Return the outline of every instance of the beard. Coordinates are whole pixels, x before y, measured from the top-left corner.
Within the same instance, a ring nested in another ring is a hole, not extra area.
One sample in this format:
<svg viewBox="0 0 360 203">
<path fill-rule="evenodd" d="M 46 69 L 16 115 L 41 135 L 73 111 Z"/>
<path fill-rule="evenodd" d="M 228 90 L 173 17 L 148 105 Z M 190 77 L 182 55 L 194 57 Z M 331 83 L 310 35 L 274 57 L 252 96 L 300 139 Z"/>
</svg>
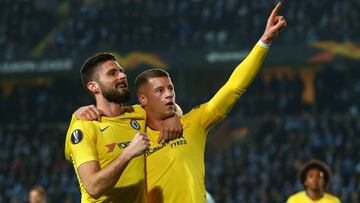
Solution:
<svg viewBox="0 0 360 203">
<path fill-rule="evenodd" d="M 125 89 L 121 92 L 120 92 L 116 89 L 105 88 L 102 84 L 99 84 L 100 88 L 105 99 L 112 103 L 122 104 L 130 100 L 130 94 L 128 90 L 129 89 Z"/>
</svg>

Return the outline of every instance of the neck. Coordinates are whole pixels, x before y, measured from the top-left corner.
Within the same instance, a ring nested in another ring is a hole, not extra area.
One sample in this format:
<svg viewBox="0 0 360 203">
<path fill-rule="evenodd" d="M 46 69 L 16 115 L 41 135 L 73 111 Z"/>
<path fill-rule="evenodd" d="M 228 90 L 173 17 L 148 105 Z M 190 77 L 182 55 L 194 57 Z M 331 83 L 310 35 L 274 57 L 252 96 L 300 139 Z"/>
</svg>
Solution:
<svg viewBox="0 0 360 203">
<path fill-rule="evenodd" d="M 317 190 L 306 189 L 306 193 L 309 198 L 313 200 L 318 200 L 323 197 L 324 192 L 321 189 Z"/>
<path fill-rule="evenodd" d="M 112 103 L 108 101 L 104 98 L 101 96 L 97 97 L 96 96 L 96 100 L 97 108 L 102 111 L 105 116 L 111 117 L 115 117 L 121 115 L 124 111 L 124 104 Z"/>
<path fill-rule="evenodd" d="M 159 131 L 161 130 L 164 122 L 166 118 L 162 117 L 161 115 L 151 108 L 147 107 L 149 106 L 144 106 L 144 110 L 146 111 L 147 118 L 146 122 L 147 126 L 154 130 Z"/>
<path fill-rule="evenodd" d="M 160 131 L 163 125 L 164 120 L 158 119 L 157 119 L 149 114 L 147 112 L 147 126 L 154 130 L 159 131 Z"/>
</svg>

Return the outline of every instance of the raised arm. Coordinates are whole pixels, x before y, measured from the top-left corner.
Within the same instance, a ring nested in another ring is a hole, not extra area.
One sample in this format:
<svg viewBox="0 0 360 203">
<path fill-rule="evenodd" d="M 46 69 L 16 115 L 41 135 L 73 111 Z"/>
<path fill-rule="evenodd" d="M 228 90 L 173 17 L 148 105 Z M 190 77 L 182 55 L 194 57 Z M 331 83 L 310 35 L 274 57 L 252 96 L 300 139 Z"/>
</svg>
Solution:
<svg viewBox="0 0 360 203">
<path fill-rule="evenodd" d="M 226 115 L 237 101 L 242 94 L 252 82 L 259 70 L 268 51 L 270 44 L 275 38 L 282 29 L 286 26 L 286 22 L 284 17 L 277 15 L 282 3 L 278 3 L 272 12 L 268 19 L 265 31 L 261 38 L 246 58 L 236 68 L 233 72 L 229 79 L 226 83 L 207 104 L 207 111 L 214 112 L 221 117 Z"/>
</svg>

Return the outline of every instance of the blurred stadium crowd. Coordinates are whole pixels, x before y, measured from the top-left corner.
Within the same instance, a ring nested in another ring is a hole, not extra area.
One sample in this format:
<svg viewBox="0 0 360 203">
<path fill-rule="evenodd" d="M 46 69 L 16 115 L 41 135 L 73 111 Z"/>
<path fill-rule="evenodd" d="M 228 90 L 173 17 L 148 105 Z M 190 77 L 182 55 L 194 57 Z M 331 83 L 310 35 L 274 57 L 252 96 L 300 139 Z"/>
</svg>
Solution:
<svg viewBox="0 0 360 203">
<path fill-rule="evenodd" d="M 81 52 L 103 47 L 129 48 L 146 47 L 151 50 L 155 49 L 178 49 L 185 46 L 226 47 L 239 46 L 250 41 L 256 41 L 263 31 L 267 16 L 273 5 L 274 1 L 264 0 L 243 1 L 233 0 L 171 0 L 167 1 L 151 0 L 121 0 L 117 1 L 81 0 L 68 1 L 64 0 L 36 0 L 32 1 L 24 0 L 13 1 L 9 0 L 2 0 L 0 4 L 4 11 L 0 13 L 0 55 L 6 59 L 11 59 L 21 55 L 32 55 L 28 53 L 41 50 L 43 56 L 50 57 L 68 56 Z M 360 2 L 356 0 L 338 1 L 321 0 L 315 1 L 307 0 L 289 2 L 284 2 L 282 13 L 286 17 L 288 26 L 286 30 L 276 42 L 297 44 L 320 39 L 345 40 L 355 40 L 360 30 L 360 12 Z"/>
<path fill-rule="evenodd" d="M 324 159 L 331 167 L 334 174 L 330 190 L 345 203 L 360 202 L 360 153 L 357 148 L 360 144 L 360 72 L 356 66 L 340 68 L 331 65 L 318 71 L 313 85 L 315 96 L 312 104 L 303 100 L 304 80 L 297 74 L 293 77 L 272 77 L 270 83 L 259 76 L 244 95 L 223 124 L 209 138 L 206 157 L 206 186 L 217 202 L 230 203 L 265 203 L 284 202 L 289 195 L 303 188 L 297 179 L 297 172 L 301 164 L 312 158 Z M 5 8 L 0 14 L 0 59 L 10 60 L 22 56 L 31 58 L 40 50 L 42 58 L 73 56 L 84 51 L 90 52 L 96 48 L 119 46 L 125 49 L 144 47 L 168 50 L 195 46 L 218 48 L 236 46 L 256 41 L 263 30 L 264 22 L 274 2 L 266 0 L 238 1 L 234 0 L 170 0 L 166 1 L 152 0 L 120 0 L 116 1 L 82 0 L 21 0 L 17 1 L 1 0 L 0 8 Z M 72 166 L 64 160 L 63 150 L 64 139 L 71 113 L 79 106 L 88 104 L 92 101 L 80 84 L 78 77 L 60 77 L 41 77 L 34 82 L 21 81 L 13 85 L 1 83 L 0 96 L 0 144 L 0 202 L 26 202 L 27 192 L 32 185 L 39 184 L 45 187 L 50 203 L 80 202 L 79 190 Z M 281 44 L 305 43 L 316 39 L 354 40 L 360 31 L 360 0 L 351 0 L 334 2 L 302 0 L 293 2 L 282 11 L 289 26 L 276 43 Z M 209 84 L 216 76 L 224 80 L 230 73 L 202 73 L 201 82 L 195 73 L 170 70 L 177 89 L 177 103 L 187 112 L 193 107 L 206 101 L 214 94 L 221 84 Z M 248 133 L 233 133 L 243 121 L 251 120 L 251 127 L 245 127 Z M 130 84 L 136 72 L 129 72 Z M 223 130 L 226 125 L 230 130 Z M 219 138 L 226 141 L 217 142 Z"/>
</svg>

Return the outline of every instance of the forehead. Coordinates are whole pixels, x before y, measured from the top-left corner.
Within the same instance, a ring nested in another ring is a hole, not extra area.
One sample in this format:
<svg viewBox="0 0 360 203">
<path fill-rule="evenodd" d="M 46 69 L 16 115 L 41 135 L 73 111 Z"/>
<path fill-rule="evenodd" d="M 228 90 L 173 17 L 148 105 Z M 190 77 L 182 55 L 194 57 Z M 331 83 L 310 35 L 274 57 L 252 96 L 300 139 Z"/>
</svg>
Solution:
<svg viewBox="0 0 360 203">
<path fill-rule="evenodd" d="M 32 190 L 28 193 L 30 193 L 30 195 L 40 195 L 39 191 L 36 190 Z"/>
<path fill-rule="evenodd" d="M 319 169 L 317 168 L 312 168 L 307 171 L 307 175 L 311 175 L 309 174 L 315 175 L 313 174 L 318 175 L 320 174 L 320 175 L 324 173 Z"/>
<path fill-rule="evenodd" d="M 99 70 L 101 71 L 105 71 L 105 72 L 112 69 L 117 69 L 124 70 L 119 64 L 117 61 L 111 60 L 109 60 L 103 63 L 98 67 L 100 67 Z"/>
<path fill-rule="evenodd" d="M 147 82 L 147 84 L 153 87 L 164 86 L 173 85 L 171 79 L 172 78 L 166 77 L 153 77 L 155 78 L 150 78 Z"/>
</svg>

